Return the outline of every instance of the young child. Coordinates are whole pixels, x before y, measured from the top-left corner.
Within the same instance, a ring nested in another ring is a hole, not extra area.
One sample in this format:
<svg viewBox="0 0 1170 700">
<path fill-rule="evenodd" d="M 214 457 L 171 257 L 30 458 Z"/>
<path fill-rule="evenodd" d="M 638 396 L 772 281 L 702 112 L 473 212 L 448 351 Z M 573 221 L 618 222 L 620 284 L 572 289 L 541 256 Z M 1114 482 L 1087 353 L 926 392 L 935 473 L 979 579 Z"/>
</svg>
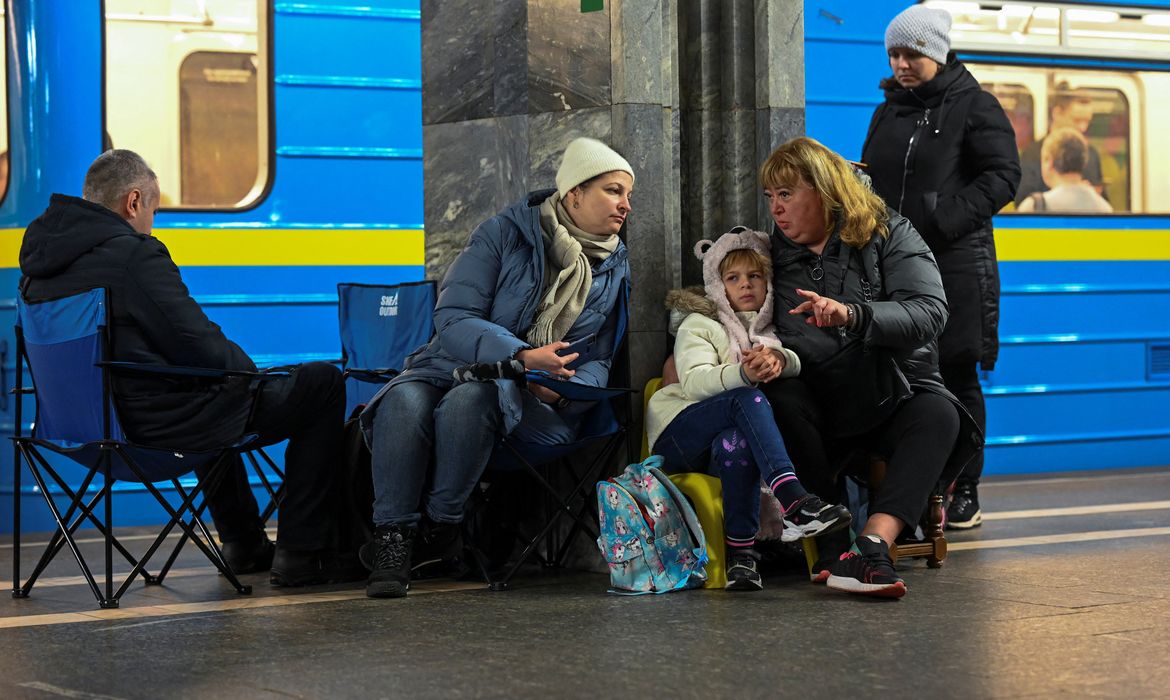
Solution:
<svg viewBox="0 0 1170 700">
<path fill-rule="evenodd" d="M 666 472 L 705 472 L 721 478 L 727 554 L 728 590 L 762 590 L 754 545 L 759 523 L 761 477 L 775 494 L 784 513 L 785 540 L 814 536 L 846 526 L 852 519 L 846 507 L 828 504 L 804 490 L 797 478 L 768 403 L 758 384 L 799 374 L 799 357 L 781 345 L 773 329 L 770 239 L 765 234 L 737 226 L 714 242 L 703 240 L 694 249 L 703 264 L 705 297 L 683 289 L 668 294 L 667 305 L 691 311 L 677 329 L 674 357 L 680 381 L 656 392 L 649 402 L 646 423 L 652 453 L 664 456 Z"/>
</svg>

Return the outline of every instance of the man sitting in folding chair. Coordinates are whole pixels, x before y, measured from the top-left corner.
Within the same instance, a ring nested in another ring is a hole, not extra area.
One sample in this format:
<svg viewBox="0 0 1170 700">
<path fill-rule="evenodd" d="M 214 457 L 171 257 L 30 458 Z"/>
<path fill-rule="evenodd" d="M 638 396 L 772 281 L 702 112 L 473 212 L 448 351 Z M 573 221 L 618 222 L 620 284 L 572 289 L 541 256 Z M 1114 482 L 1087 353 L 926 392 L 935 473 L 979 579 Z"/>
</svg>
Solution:
<svg viewBox="0 0 1170 700">
<path fill-rule="evenodd" d="M 582 137 L 569 144 L 556 177 L 557 189 L 535 192 L 477 227 L 442 282 L 434 314 L 436 332 L 429 343 L 408 358 L 405 369 L 373 398 L 361 418 L 372 448 L 375 536 L 367 594 L 372 597 L 401 597 L 407 595 L 412 564 L 456 552 L 465 504 L 489 461 L 501 433 L 542 444 L 565 444 L 576 438 L 581 417 L 594 402 L 570 400 L 553 389 L 523 379 L 523 370 L 538 370 L 579 385 L 605 387 L 622 328 L 629 271 L 626 249 L 619 236 L 629 210 L 634 174 L 627 161 L 603 143 Z M 457 382 L 454 371 L 471 364 L 476 368 L 461 372 Z"/>
<path fill-rule="evenodd" d="M 345 394 L 339 369 L 321 361 L 298 366 L 286 380 L 264 382 L 258 389 L 243 376 L 213 383 L 192 379 L 159 378 L 135 374 L 115 374 L 113 385 L 115 401 L 128 437 L 135 442 L 195 450 L 231 444 L 247 433 L 258 436 L 248 447 L 261 447 L 289 439 L 285 460 L 285 494 L 280 505 L 277 544 L 268 541 L 241 461 L 207 498 L 227 563 L 237 574 L 270 569 L 273 585 L 303 585 L 360 578 L 365 574 L 356 561 L 339 560 L 332 550 L 330 487 L 336 459 L 340 459 Z M 96 158 L 86 174 L 82 199 L 54 193 L 47 210 L 26 229 L 20 253 L 21 293 L 27 302 L 59 298 L 98 287 L 108 289 L 112 361 L 247 371 L 256 371 L 253 361 L 210 320 L 189 293 L 166 247 L 151 235 L 161 193 L 156 176 L 140 156 L 129 150 L 111 150 Z"/>
</svg>

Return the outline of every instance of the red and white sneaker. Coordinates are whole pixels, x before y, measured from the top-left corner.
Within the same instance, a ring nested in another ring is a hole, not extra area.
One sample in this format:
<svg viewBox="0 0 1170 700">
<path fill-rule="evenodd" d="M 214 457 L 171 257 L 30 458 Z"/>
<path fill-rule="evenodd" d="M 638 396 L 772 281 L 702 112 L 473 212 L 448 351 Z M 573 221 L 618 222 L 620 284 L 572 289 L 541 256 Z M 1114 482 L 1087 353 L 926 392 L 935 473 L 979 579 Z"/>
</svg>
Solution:
<svg viewBox="0 0 1170 700">
<path fill-rule="evenodd" d="M 896 574 L 886 543 L 874 534 L 861 537 L 858 537 L 855 543 L 861 554 L 849 550 L 830 566 L 827 586 L 831 589 L 862 595 L 890 598 L 900 598 L 908 592 L 904 581 Z"/>
</svg>

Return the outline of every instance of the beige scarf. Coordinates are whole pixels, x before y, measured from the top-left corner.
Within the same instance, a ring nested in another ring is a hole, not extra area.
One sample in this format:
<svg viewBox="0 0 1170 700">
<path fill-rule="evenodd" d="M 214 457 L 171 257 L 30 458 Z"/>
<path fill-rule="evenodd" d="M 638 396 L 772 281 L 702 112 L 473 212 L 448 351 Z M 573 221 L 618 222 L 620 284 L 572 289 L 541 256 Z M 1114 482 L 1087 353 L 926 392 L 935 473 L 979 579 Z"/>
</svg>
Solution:
<svg viewBox="0 0 1170 700">
<path fill-rule="evenodd" d="M 592 282 L 591 261 L 604 261 L 617 247 L 619 240 L 617 235 L 597 235 L 588 233 L 576 227 L 562 205 L 557 194 L 553 194 L 540 205 L 540 222 L 545 244 L 545 285 L 535 321 L 527 333 L 526 341 L 535 347 L 562 340 L 576 321 L 584 307 Z"/>
</svg>

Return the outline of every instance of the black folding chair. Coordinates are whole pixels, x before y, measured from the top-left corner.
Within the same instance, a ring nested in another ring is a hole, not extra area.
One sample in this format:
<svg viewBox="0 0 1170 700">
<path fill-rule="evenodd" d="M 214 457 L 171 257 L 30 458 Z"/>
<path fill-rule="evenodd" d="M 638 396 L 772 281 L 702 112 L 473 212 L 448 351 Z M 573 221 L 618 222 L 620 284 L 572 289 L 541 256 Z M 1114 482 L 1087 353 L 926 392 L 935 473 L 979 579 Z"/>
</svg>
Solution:
<svg viewBox="0 0 1170 700">
<path fill-rule="evenodd" d="M 629 395 L 637 392 L 631 389 L 615 387 L 595 387 L 550 378 L 539 373 L 529 372 L 527 381 L 544 385 L 571 401 L 593 401 L 597 402 L 581 419 L 577 439 L 567 444 L 548 445 L 526 442 L 510 436 L 501 437 L 487 470 L 487 479 L 502 472 L 519 471 L 528 475 L 537 484 L 546 504 L 538 526 L 527 534 L 517 529 L 512 533 L 523 546 L 522 552 L 502 574 L 496 572 L 490 558 L 478 545 L 484 538 L 473 530 L 470 534 L 471 550 L 492 591 L 507 590 L 513 577 L 528 562 L 537 558 L 545 567 L 563 567 L 577 536 L 583 532 L 595 540 L 599 534 L 593 506 L 593 485 L 612 467 L 628 433 Z M 563 515 L 570 519 L 569 531 L 558 540 L 551 536 Z M 583 465 L 575 458 L 595 448 L 592 460 Z M 553 470 L 561 472 L 558 479 L 553 476 Z M 540 550 L 542 541 L 545 545 L 543 555 Z M 564 484 L 559 489 L 554 480 Z"/>
<path fill-rule="evenodd" d="M 254 436 L 212 450 L 192 451 L 157 445 L 132 444 L 126 438 L 110 391 L 110 374 L 115 370 L 221 382 L 232 375 L 264 380 L 283 375 L 109 362 L 106 292 L 101 288 L 62 298 L 29 304 L 18 296 L 16 393 L 35 396 L 36 418 L 32 436 L 21 435 L 22 407 L 19 395 L 16 407 L 14 502 L 13 597 L 27 597 L 41 574 L 63 548 L 68 546 L 101 608 L 114 608 L 133 580 L 140 576 L 147 585 L 160 585 L 189 537 L 240 594 L 251 593 L 251 587 L 241 583 L 223 559 L 222 553 L 200 516 L 207 504 L 201 496 L 219 483 Z M 169 515 L 168 521 L 141 557 L 135 557 L 113 533 L 113 486 L 118 480 L 140 482 Z M 30 576 L 21 583 L 21 538 L 20 487 L 22 461 L 28 468 L 58 527 Z M 76 531 L 87 522 L 95 526 L 104 539 L 104 590 L 99 585 L 75 538 Z M 73 488 L 44 455 L 45 450 L 68 458 L 87 469 L 81 484 Z M 157 575 L 147 571 L 147 564 L 176 526 L 184 534 Z M 119 587 L 114 590 L 114 549 L 132 567 Z M 187 489 L 178 478 L 210 463 L 206 477 Z M 177 497 L 177 506 L 154 484 L 169 481 Z M 32 388 L 23 388 L 23 370 L 26 362 L 33 381 Z M 91 495 L 99 476 L 101 483 Z"/>
</svg>

